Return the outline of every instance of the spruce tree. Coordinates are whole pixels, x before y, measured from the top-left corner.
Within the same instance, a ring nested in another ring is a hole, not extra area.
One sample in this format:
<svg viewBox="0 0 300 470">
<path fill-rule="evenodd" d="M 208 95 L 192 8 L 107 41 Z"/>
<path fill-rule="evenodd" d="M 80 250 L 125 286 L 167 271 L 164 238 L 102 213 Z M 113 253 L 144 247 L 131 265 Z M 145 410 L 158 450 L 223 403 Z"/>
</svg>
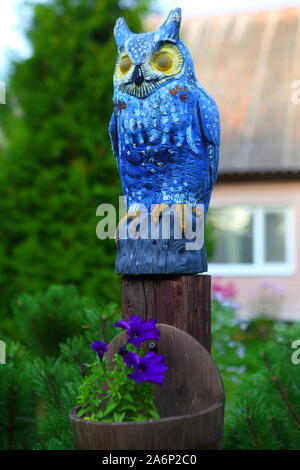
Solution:
<svg viewBox="0 0 300 470">
<path fill-rule="evenodd" d="M 12 302 L 12 317 L 15 339 L 17 339 L 29 348 L 32 353 L 41 357 L 58 355 L 59 351 L 59 344 L 66 339 L 83 332 L 85 328 L 89 327 L 86 319 L 87 311 L 95 311 L 96 306 L 93 300 L 79 296 L 77 289 L 71 285 L 53 285 L 46 291 L 36 294 L 22 294 L 15 297 Z M 104 326 L 101 312 L 98 308 L 97 315 L 99 328 Z M 106 306 L 104 309 L 105 313 L 108 307 Z"/>
<path fill-rule="evenodd" d="M 95 355 L 89 345 L 96 339 L 110 341 L 117 332 L 113 325 L 120 317 L 120 312 L 113 303 L 99 307 L 92 300 L 81 297 L 74 286 L 51 286 L 48 290 L 36 295 L 24 294 L 13 299 L 12 320 L 15 334 L 20 338 L 20 342 L 15 342 L 6 337 L 2 337 L 6 344 L 6 364 L 0 364 L 0 449 L 31 449 L 35 448 L 68 449 L 74 447 L 68 416 L 70 409 L 75 406 L 82 375 L 88 372 L 88 364 L 94 361 Z"/>
<path fill-rule="evenodd" d="M 37 406 L 37 398 L 33 388 L 33 369 L 32 365 L 33 357 L 28 350 L 18 343 L 6 340 L 6 364 L 0 365 L 0 450 L 21 450 L 32 449 L 36 438 L 37 428 L 36 410 Z"/>
<path fill-rule="evenodd" d="M 292 360 L 293 351 L 292 346 L 294 341 L 300 338 L 300 324 L 296 322 L 295 326 L 277 325 L 277 330 L 272 340 L 267 342 L 261 349 L 256 373 L 249 374 L 240 383 L 234 400 L 229 400 L 225 415 L 225 435 L 223 444 L 225 449 L 240 450 L 300 450 L 300 364 L 294 364 Z"/>
</svg>

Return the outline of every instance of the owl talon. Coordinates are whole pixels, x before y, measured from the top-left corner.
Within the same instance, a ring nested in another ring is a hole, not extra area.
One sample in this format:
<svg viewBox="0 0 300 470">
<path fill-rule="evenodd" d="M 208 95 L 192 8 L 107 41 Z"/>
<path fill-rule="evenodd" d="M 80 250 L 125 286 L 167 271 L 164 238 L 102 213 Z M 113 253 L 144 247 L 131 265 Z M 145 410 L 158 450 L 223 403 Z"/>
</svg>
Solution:
<svg viewBox="0 0 300 470">
<path fill-rule="evenodd" d="M 163 203 L 158 203 L 154 208 L 152 212 L 152 219 L 155 224 L 158 224 L 162 213 L 169 209 L 170 205 Z M 187 204 L 176 204 L 175 207 L 176 212 L 178 217 L 181 230 L 184 232 L 185 226 L 184 218 L 185 210 L 185 205 Z"/>
<path fill-rule="evenodd" d="M 114 235 L 114 237 L 115 241 L 119 240 L 118 232 L 119 234 L 120 232 L 120 228 L 121 230 L 126 223 L 127 223 L 129 219 L 134 219 L 140 215 L 140 211 L 132 211 L 134 212 L 129 212 L 123 217 L 119 223 L 116 231 Z M 133 234 L 133 231 L 131 226 L 130 233 Z"/>
<path fill-rule="evenodd" d="M 166 211 L 169 207 L 169 205 L 165 203 L 159 203 L 158 205 L 157 203 L 152 211 L 152 214 L 151 214 L 153 222 L 157 225 L 159 222 L 160 217 L 164 211 Z"/>
<path fill-rule="evenodd" d="M 176 205 L 175 209 L 178 217 L 180 226 L 182 233 L 184 232 L 185 228 L 185 204 L 176 204 Z"/>
<path fill-rule="evenodd" d="M 199 209 L 195 207 L 194 206 L 193 211 L 194 214 L 202 219 L 204 215 L 204 214 L 203 210 Z"/>
</svg>

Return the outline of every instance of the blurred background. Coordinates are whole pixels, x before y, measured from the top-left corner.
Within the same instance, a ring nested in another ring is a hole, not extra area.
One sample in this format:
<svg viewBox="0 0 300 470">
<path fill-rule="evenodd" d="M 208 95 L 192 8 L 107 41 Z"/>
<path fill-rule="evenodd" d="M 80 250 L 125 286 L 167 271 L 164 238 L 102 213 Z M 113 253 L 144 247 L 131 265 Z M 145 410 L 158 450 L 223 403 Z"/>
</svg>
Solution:
<svg viewBox="0 0 300 470">
<path fill-rule="evenodd" d="M 112 109 L 112 79 L 116 52 L 113 30 L 116 19 L 123 15 L 134 32 L 157 29 L 171 8 L 181 5 L 183 12 L 181 36 L 191 51 L 199 81 L 216 100 L 221 113 L 222 137 L 219 177 L 212 199 L 207 234 L 209 253 L 209 273 L 213 275 L 213 354 L 222 373 L 228 393 L 225 448 L 300 448 L 300 383 L 290 359 L 291 341 L 300 337 L 300 251 L 298 247 L 300 218 L 300 1 L 276 0 L 213 0 L 196 3 L 192 0 L 46 0 L 42 1 L 2 0 L 0 12 L 0 74 L 2 98 L 0 106 L 0 338 L 7 342 L 7 366 L 1 368 L 0 409 L 1 448 L 73 448 L 66 412 L 74 403 L 82 364 L 91 360 L 85 347 L 96 335 L 109 339 L 113 334 L 109 325 L 120 316 L 120 278 L 114 274 L 115 244 L 109 240 L 98 240 L 96 236 L 96 207 L 103 202 L 117 204 L 121 189 L 108 134 L 108 125 Z M 272 396 L 273 409 L 261 405 L 259 399 L 263 394 Z M 251 394 L 241 403 L 236 401 L 246 390 Z M 260 373 L 255 391 L 250 385 L 256 378 Z M 298 386 L 290 382 L 292 374 Z M 270 338 L 277 338 L 270 347 Z"/>
<path fill-rule="evenodd" d="M 300 74 L 299 2 L 281 0 L 212 2 L 195 4 L 190 0 L 174 1 L 44 1 L 26 2 L 14 0 L 2 5 L 0 43 L 1 51 L 0 76 L 6 85 L 6 105 L 1 104 L 0 139 L 1 188 L 0 209 L 2 225 L 0 249 L 1 319 L 6 316 L 10 299 L 18 292 L 37 292 L 53 283 L 71 283 L 79 287 L 82 293 L 104 301 L 113 299 L 118 302 L 121 282 L 113 272 L 115 249 L 112 241 L 100 241 L 95 237 L 96 207 L 103 202 L 116 203 L 120 188 L 115 162 L 110 149 L 107 128 L 112 107 L 112 76 L 116 52 L 112 31 L 115 20 L 120 15 L 125 15 L 133 30 L 156 29 L 170 9 L 179 4 L 183 10 L 182 36 L 192 52 L 198 77 L 203 86 L 214 96 L 220 108 L 222 123 L 222 143 L 218 184 L 213 195 L 210 225 L 207 235 L 211 274 L 228 277 L 235 283 L 241 316 L 253 315 L 253 296 L 266 278 L 281 295 L 280 307 L 276 300 L 276 313 L 284 320 L 299 318 L 300 304 L 297 288 L 300 282 L 299 255 L 296 249 L 300 215 L 300 184 L 299 126 L 300 108 L 291 100 Z"/>
<path fill-rule="evenodd" d="M 124 15 L 134 31 L 156 29 L 169 9 L 177 5 L 183 8 L 182 37 L 192 52 L 198 78 L 204 87 L 214 96 L 220 109 L 222 122 L 222 143 L 218 184 L 213 194 L 210 224 L 207 236 L 210 258 L 210 273 L 228 278 L 236 285 L 240 316 L 247 317 L 255 313 L 253 298 L 261 289 L 261 283 L 266 280 L 280 298 L 280 304 L 276 301 L 276 314 L 287 321 L 300 317 L 300 303 L 297 288 L 300 282 L 298 240 L 300 213 L 300 184 L 299 126 L 300 108 L 292 100 L 300 75 L 300 54 L 299 1 L 278 0 L 250 1 L 231 0 L 226 2 L 215 0 L 210 2 L 137 0 L 111 1 L 13 1 L 2 3 L 0 22 L 0 79 L 6 84 L 6 105 L 2 104 L 0 110 L 0 144 L 1 186 L 0 210 L 2 225 L 0 246 L 1 328 L 9 327 L 8 313 L 10 299 L 18 292 L 37 292 L 53 283 L 71 283 L 79 287 L 81 293 L 104 301 L 111 300 L 120 301 L 120 281 L 114 273 L 115 245 L 110 241 L 100 241 L 95 237 L 96 207 L 103 202 L 116 202 L 120 187 L 114 159 L 111 152 L 107 128 L 112 107 L 112 76 L 116 52 L 112 31 L 115 20 L 120 15 Z"/>
</svg>

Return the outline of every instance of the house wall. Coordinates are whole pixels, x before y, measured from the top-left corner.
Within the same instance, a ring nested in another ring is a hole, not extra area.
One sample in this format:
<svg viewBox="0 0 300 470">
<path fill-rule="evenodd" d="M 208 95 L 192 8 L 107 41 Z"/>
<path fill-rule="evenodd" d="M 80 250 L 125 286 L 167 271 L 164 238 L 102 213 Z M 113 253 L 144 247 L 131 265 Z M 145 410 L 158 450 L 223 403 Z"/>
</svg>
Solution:
<svg viewBox="0 0 300 470">
<path fill-rule="evenodd" d="M 262 282 L 267 279 L 281 287 L 283 292 L 280 304 L 280 318 L 284 320 L 300 320 L 300 250 L 299 246 L 300 236 L 300 181 L 284 181 L 276 182 L 266 180 L 261 182 L 237 183 L 221 183 L 217 184 L 213 192 L 210 206 L 215 208 L 220 207 L 236 205 L 262 205 L 266 206 L 287 205 L 291 207 L 295 212 L 295 233 L 291 235 L 291 241 L 293 236 L 295 237 L 295 269 L 293 275 L 275 275 L 266 277 L 265 275 L 239 276 L 223 275 L 224 282 L 231 281 L 234 283 L 237 289 L 237 300 L 240 306 L 239 312 L 241 317 L 245 317 L 249 315 L 251 296 L 259 289 Z M 209 267 L 209 274 L 215 275 L 212 268 Z"/>
</svg>

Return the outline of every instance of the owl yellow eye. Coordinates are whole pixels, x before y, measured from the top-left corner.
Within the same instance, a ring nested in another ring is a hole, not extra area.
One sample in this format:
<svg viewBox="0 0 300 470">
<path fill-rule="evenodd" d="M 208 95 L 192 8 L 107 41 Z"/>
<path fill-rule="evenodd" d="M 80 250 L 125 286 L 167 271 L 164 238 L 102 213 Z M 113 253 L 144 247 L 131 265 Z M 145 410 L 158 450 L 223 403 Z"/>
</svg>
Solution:
<svg viewBox="0 0 300 470">
<path fill-rule="evenodd" d="M 156 58 L 156 65 L 158 69 L 159 70 L 165 72 L 172 68 L 173 62 L 171 55 L 165 52 L 162 52 L 161 54 L 160 52 Z"/>
<path fill-rule="evenodd" d="M 119 67 L 122 73 L 125 74 L 129 71 L 132 65 L 132 63 L 129 57 L 130 56 L 125 56 L 121 58 L 119 65 Z"/>
<path fill-rule="evenodd" d="M 152 58 L 151 64 L 154 69 L 167 75 L 173 75 L 179 73 L 182 68 L 183 62 L 183 58 L 179 50 L 175 44 L 167 43 L 161 46 L 159 50 Z"/>
</svg>

